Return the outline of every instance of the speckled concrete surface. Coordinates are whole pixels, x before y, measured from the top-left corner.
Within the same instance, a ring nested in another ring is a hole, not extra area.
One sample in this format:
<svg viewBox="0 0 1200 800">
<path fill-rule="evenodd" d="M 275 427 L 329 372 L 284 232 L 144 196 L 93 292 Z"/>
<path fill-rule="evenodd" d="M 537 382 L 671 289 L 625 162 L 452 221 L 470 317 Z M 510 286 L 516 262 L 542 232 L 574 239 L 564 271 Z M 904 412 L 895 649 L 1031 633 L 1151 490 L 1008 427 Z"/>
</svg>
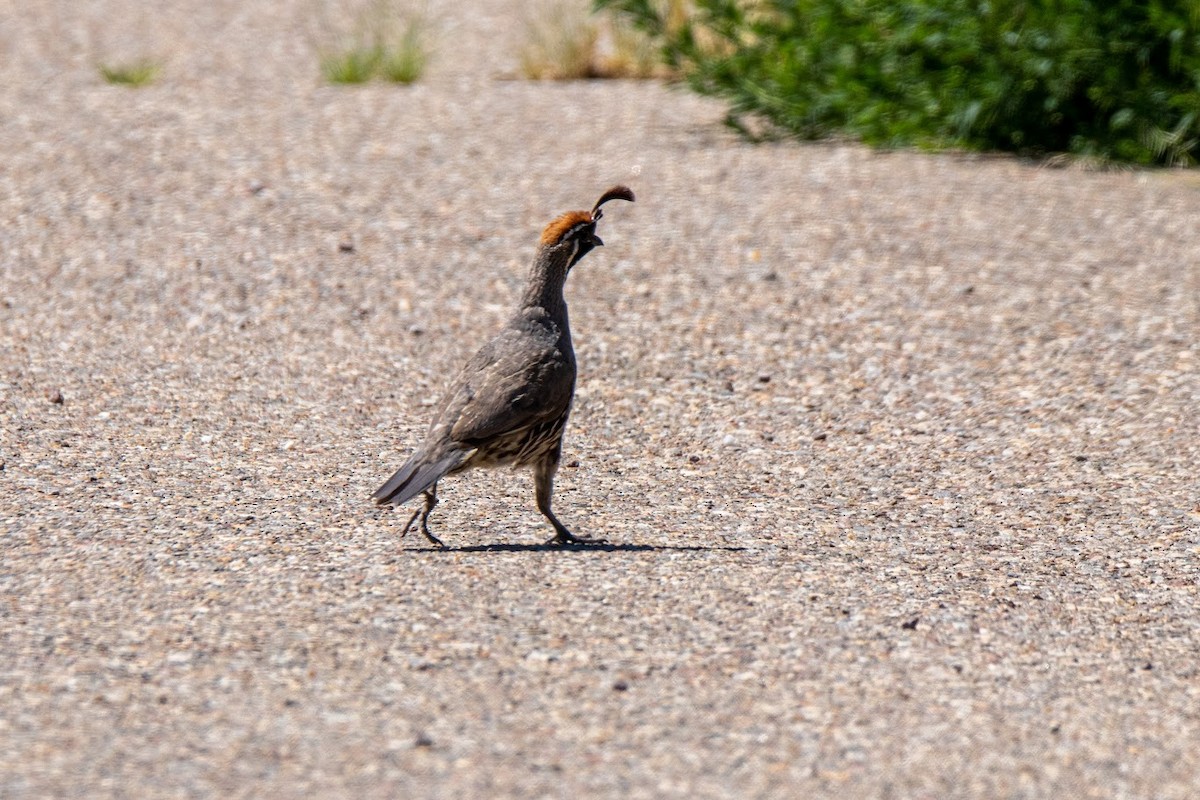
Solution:
<svg viewBox="0 0 1200 800">
<path fill-rule="evenodd" d="M 748 146 L 722 132 L 720 106 L 653 83 L 537 84 L 511 80 L 521 33 L 510 1 L 435 8 L 440 56 L 427 80 L 413 87 L 326 88 L 317 80 L 312 3 L 172 3 L 152 15 L 124 3 L 5 3 L 0 8 L 0 525 L 0 796 L 25 797 L 1194 797 L 1200 784 L 1200 380 L 1200 181 L 1195 174 L 1056 170 L 1009 159 L 874 153 L 852 146 Z M 609 537 L 608 549 L 548 550 L 528 474 L 475 473 L 445 482 L 435 524 L 451 549 L 438 553 L 366 500 L 420 437 L 443 380 L 509 312 L 543 223 L 620 181 L 639 196 L 605 218 L 604 241 L 568 282 L 581 380 L 555 506 L 574 531 Z M 160 82 L 137 92 L 102 85 L 93 63 L 146 50 L 170 54 Z"/>
</svg>

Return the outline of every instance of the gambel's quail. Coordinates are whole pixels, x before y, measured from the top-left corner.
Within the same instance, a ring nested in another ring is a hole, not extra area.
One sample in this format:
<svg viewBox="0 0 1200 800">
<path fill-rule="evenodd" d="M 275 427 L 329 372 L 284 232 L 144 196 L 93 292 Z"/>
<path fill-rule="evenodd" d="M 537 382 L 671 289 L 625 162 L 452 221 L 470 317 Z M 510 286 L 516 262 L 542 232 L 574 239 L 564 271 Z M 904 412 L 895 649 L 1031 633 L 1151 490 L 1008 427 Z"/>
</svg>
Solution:
<svg viewBox="0 0 1200 800">
<path fill-rule="evenodd" d="M 569 270 L 595 247 L 604 244 L 595 232 L 603 203 L 616 199 L 635 201 L 632 190 L 618 185 L 604 192 L 591 211 L 575 211 L 562 214 L 543 230 L 528 282 L 517 311 L 500 333 L 483 346 L 467 363 L 445 393 L 424 441 L 411 457 L 372 497 L 378 504 L 398 506 L 423 493 L 425 507 L 413 513 L 401 534 L 406 533 L 419 515 L 421 531 L 432 544 L 445 545 L 429 531 L 428 518 L 437 503 L 437 482 L 442 478 L 474 467 L 525 466 L 533 467 L 537 507 L 557 532 L 549 544 L 596 543 L 602 540 L 572 534 L 551 511 L 553 480 L 560 460 L 562 439 L 574 396 L 576 366 L 563 291 Z"/>
</svg>

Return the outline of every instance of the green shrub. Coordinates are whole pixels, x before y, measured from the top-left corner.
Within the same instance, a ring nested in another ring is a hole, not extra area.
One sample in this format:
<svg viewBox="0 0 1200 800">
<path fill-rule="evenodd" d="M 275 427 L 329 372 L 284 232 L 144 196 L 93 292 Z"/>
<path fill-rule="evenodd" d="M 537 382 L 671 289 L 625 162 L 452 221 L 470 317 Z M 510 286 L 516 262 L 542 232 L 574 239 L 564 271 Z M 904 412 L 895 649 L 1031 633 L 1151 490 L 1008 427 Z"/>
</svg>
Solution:
<svg viewBox="0 0 1200 800">
<path fill-rule="evenodd" d="M 1183 0 L 981 0 L 696 0 L 686 21 L 671 21 L 656 0 L 596 0 L 596 7 L 617 9 L 661 41 L 664 57 L 696 90 L 730 100 L 729 123 L 749 133 L 756 118 L 765 122 L 767 133 L 783 133 L 812 139 L 843 135 L 881 146 L 957 147 L 1039 154 L 1058 152 L 1144 164 L 1192 164 L 1200 155 L 1200 3 Z"/>
</svg>

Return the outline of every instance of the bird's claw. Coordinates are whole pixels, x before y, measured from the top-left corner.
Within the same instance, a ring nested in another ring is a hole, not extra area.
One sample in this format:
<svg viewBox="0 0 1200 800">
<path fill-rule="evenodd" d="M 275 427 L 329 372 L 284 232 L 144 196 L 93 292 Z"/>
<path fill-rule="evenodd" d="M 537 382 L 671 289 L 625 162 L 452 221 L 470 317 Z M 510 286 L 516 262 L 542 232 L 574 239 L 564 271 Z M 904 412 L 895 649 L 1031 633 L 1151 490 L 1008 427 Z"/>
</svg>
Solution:
<svg viewBox="0 0 1200 800">
<path fill-rule="evenodd" d="M 602 537 L 578 536 L 562 529 L 551 539 L 546 542 L 547 545 L 556 545 L 560 546 L 575 545 L 587 546 L 590 545 L 605 545 L 609 542 Z"/>
<path fill-rule="evenodd" d="M 428 514 L 426 513 L 425 517 L 421 517 L 420 530 L 427 540 L 441 548 L 446 550 L 446 545 L 428 529 L 427 518 Z M 420 509 L 411 516 L 403 527 L 399 538 L 404 538 L 410 530 L 414 529 L 414 523 L 421 514 Z"/>
<path fill-rule="evenodd" d="M 423 528 L 422 531 L 427 540 L 445 550 L 447 547 L 439 538 L 434 535 L 427 529 Z"/>
</svg>

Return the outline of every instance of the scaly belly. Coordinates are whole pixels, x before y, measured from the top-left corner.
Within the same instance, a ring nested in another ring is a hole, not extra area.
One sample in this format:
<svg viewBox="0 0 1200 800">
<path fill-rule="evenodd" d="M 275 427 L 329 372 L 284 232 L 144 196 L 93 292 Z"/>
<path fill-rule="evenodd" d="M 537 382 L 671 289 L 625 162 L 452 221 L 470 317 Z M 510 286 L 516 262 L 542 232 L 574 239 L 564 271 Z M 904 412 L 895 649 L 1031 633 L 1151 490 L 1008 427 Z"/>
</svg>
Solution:
<svg viewBox="0 0 1200 800">
<path fill-rule="evenodd" d="M 496 437 L 480 446 L 474 455 L 454 471 L 458 472 L 468 468 L 507 466 L 524 466 L 537 463 L 558 449 L 565 428 L 567 416 L 565 415 L 559 418 L 543 422 L 530 428 Z"/>
</svg>

